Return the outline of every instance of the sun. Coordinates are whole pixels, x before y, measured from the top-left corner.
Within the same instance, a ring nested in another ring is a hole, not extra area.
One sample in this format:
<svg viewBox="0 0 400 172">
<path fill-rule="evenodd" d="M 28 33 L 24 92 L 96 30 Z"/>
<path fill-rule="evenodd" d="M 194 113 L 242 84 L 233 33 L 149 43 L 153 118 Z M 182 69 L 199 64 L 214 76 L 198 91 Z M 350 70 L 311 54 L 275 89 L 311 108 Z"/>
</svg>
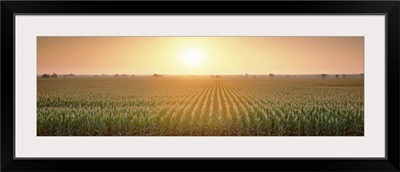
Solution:
<svg viewBox="0 0 400 172">
<path fill-rule="evenodd" d="M 197 67 L 201 65 L 204 61 L 204 53 L 201 48 L 197 47 L 187 47 L 182 50 L 180 57 L 183 64 L 188 67 Z"/>
</svg>

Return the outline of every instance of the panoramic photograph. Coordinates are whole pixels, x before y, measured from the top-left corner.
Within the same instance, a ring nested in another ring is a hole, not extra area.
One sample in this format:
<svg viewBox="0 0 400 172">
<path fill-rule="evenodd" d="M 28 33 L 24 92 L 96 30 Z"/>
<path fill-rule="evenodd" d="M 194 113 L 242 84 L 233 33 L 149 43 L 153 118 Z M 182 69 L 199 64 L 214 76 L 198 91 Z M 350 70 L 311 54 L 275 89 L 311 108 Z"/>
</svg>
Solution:
<svg viewBox="0 0 400 172">
<path fill-rule="evenodd" d="M 112 36 L 38 36 L 37 41 L 37 108 L 36 112 L 37 136 L 347 136 L 364 136 L 364 37 L 334 36 L 292 36 L 184 37 Z"/>
</svg>

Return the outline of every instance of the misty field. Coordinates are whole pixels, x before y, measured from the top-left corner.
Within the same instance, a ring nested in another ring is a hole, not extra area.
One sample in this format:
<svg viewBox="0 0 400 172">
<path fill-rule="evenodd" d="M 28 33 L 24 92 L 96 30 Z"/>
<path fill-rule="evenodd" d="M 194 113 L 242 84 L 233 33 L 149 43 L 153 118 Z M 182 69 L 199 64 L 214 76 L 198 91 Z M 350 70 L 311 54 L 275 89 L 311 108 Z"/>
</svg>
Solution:
<svg viewBox="0 0 400 172">
<path fill-rule="evenodd" d="M 37 79 L 37 136 L 44 136 L 364 136 L 364 80 L 360 78 L 294 78 L 242 77 L 223 77 L 218 79 L 209 77 L 162 77 L 158 78 L 148 77 L 69 77 L 65 78 Z"/>
</svg>

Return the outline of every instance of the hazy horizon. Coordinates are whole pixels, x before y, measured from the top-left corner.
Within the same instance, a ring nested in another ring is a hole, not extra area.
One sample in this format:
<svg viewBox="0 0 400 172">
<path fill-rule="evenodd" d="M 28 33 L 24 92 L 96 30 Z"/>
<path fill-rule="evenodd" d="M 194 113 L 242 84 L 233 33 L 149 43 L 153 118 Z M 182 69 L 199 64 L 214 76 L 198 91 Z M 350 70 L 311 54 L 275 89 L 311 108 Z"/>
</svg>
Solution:
<svg viewBox="0 0 400 172">
<path fill-rule="evenodd" d="M 155 74 L 170 75 L 243 75 L 247 73 L 251 75 L 267 75 L 271 73 L 279 75 L 358 74 L 364 73 L 364 37 L 269 37 L 264 37 L 37 37 L 37 75 L 57 73 L 62 75 L 72 73 L 76 75 L 113 75 L 117 74 L 138 75 L 151 75 Z"/>
<path fill-rule="evenodd" d="M 203 76 L 217 75 L 228 76 L 236 76 L 240 75 L 245 76 L 245 74 L 169 74 L 159 73 L 143 74 L 139 74 L 121 73 L 114 73 L 104 74 L 106 73 L 98 74 L 89 74 L 63 73 L 55 73 L 58 75 L 69 75 L 71 74 L 79 76 L 79 75 L 86 76 L 84 75 L 91 76 L 97 75 L 99 76 L 104 75 L 108 76 L 112 76 L 117 74 L 120 75 L 120 76 L 125 74 L 125 75 L 129 76 L 133 75 L 138 76 L 144 76 L 157 74 L 161 75 L 172 76 L 186 76 L 190 75 Z M 307 75 L 319 75 L 323 74 L 330 75 L 356 75 L 365 74 L 363 73 L 330 73 L 332 74 L 326 73 L 308 74 L 280 74 L 272 73 L 273 75 L 278 76 L 283 75 L 281 76 L 292 75 L 302 76 Z M 261 76 L 266 76 L 270 74 L 252 74 L 248 73 L 249 76 L 254 76 L 252 75 Z M 37 74 L 37 76 L 40 76 L 44 74 L 52 74 L 56 72 L 48 72 L 50 73 L 45 73 Z"/>
</svg>

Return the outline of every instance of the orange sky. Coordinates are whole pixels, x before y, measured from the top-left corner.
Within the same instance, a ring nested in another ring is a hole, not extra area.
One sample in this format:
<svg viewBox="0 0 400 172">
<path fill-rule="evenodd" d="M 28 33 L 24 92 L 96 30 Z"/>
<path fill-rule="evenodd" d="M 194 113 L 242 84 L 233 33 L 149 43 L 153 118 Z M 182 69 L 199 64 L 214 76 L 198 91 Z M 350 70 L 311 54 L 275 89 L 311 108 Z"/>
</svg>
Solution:
<svg viewBox="0 0 400 172">
<path fill-rule="evenodd" d="M 184 74 L 267 74 L 271 73 L 278 74 L 356 74 L 364 72 L 364 37 L 37 37 L 37 73 L 77 74 Z M 188 58 L 192 65 L 187 65 Z M 199 58 L 193 62 L 192 57 Z"/>
</svg>

